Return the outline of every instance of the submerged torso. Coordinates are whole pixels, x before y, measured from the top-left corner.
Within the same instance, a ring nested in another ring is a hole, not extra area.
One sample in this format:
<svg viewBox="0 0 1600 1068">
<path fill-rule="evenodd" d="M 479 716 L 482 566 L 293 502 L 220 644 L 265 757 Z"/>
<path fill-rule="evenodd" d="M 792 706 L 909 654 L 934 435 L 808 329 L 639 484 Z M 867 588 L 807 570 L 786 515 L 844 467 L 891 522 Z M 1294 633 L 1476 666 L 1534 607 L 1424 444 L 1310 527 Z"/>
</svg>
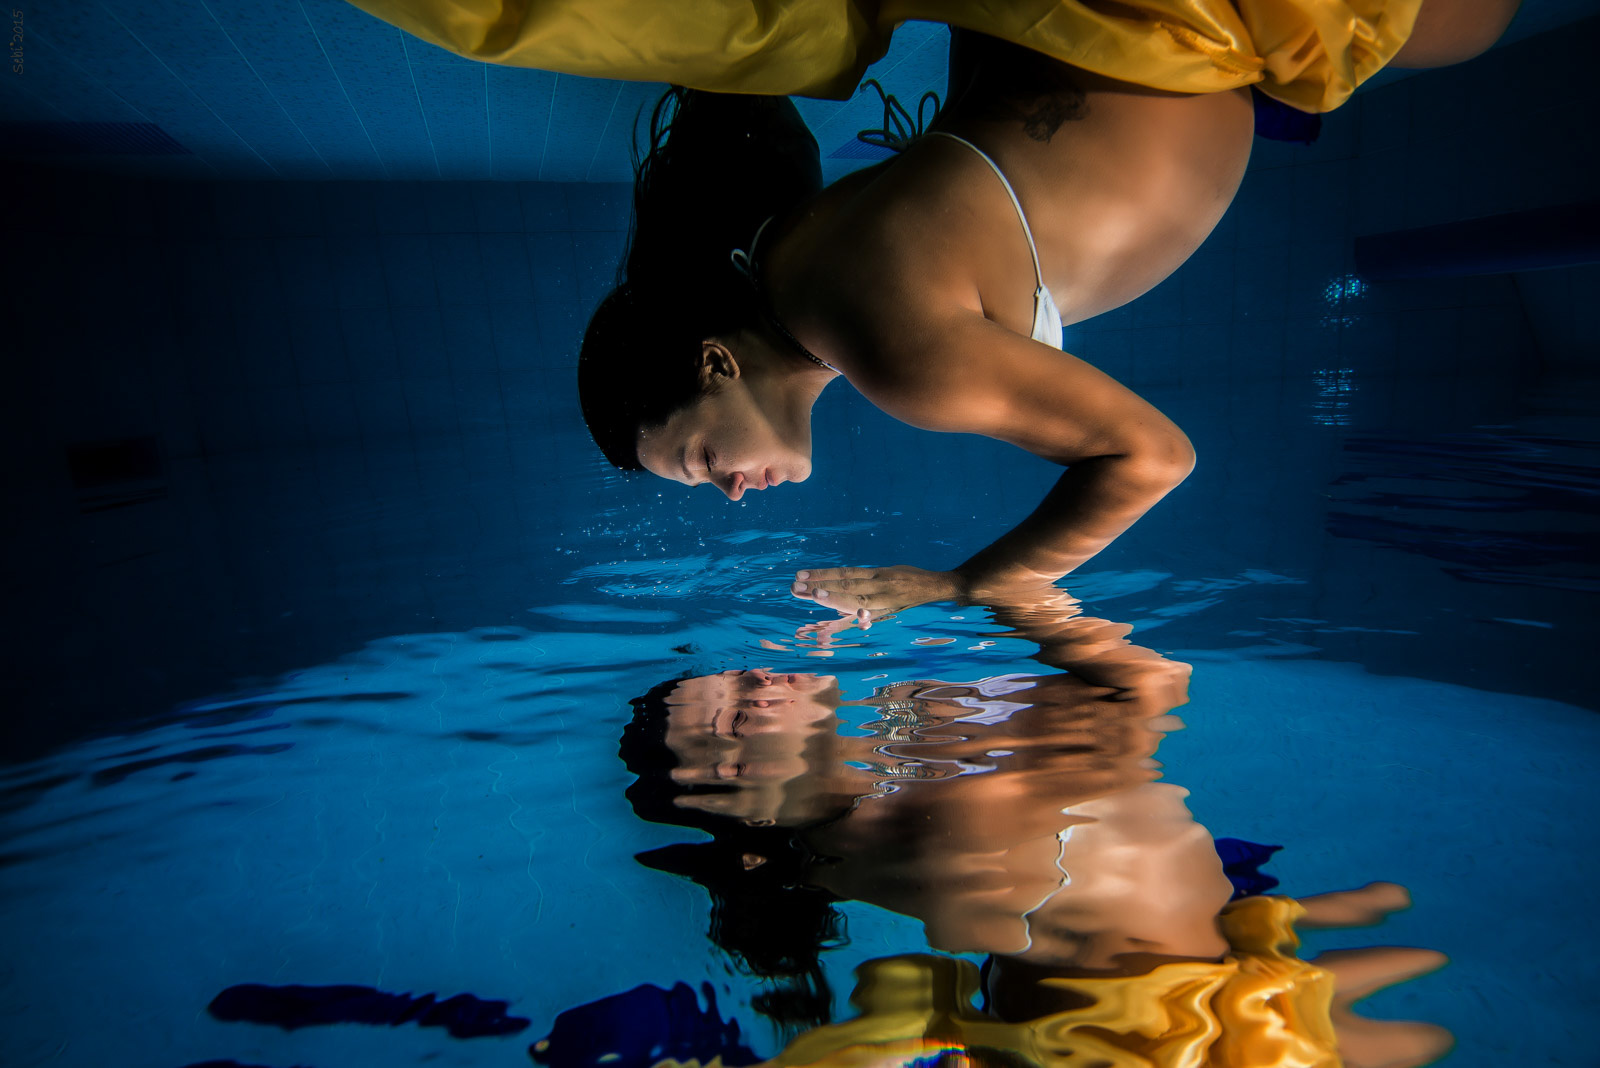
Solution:
<svg viewBox="0 0 1600 1068">
<path fill-rule="evenodd" d="M 1121 306 L 1155 286 L 1186 260 L 1219 222 L 1242 179 L 1253 136 L 1252 106 L 1246 90 L 1199 96 L 1165 94 L 1116 82 L 1011 48 L 940 114 L 934 128 L 958 135 L 987 154 L 1008 178 L 1032 228 L 1043 277 L 1068 325 Z M 1034 324 L 1034 267 L 1017 214 L 999 179 L 977 154 L 951 138 L 925 137 L 894 158 L 835 182 L 774 235 L 766 260 L 776 306 L 794 316 L 796 329 L 818 328 L 819 342 L 836 345 L 848 333 L 822 325 L 836 313 L 894 316 L 896 308 L 871 308 L 872 302 L 904 304 L 940 294 L 975 303 L 986 317 L 1026 337 Z M 843 310 L 840 301 L 867 305 Z"/>
</svg>

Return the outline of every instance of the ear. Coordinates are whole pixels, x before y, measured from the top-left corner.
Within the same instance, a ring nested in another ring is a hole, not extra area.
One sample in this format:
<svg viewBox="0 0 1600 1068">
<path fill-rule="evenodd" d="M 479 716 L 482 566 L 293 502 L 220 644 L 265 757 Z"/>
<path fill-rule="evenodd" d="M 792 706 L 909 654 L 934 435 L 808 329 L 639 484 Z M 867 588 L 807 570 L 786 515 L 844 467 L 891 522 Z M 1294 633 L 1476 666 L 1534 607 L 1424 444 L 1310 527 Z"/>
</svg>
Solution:
<svg viewBox="0 0 1600 1068">
<path fill-rule="evenodd" d="M 698 384 L 702 392 L 711 392 L 725 383 L 737 379 L 740 375 L 740 368 L 729 347 L 720 340 L 708 338 L 702 342 L 702 348 L 699 355 Z"/>
</svg>

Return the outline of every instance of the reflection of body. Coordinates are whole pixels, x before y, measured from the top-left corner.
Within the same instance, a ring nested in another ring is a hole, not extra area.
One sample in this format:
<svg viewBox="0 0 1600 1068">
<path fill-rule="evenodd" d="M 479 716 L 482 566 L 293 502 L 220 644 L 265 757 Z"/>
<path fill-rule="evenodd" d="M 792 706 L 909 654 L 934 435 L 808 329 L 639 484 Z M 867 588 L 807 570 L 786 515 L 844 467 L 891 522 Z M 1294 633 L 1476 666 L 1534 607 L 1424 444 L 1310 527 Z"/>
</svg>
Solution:
<svg viewBox="0 0 1600 1068">
<path fill-rule="evenodd" d="M 842 702 L 832 676 L 784 675 L 738 670 L 665 684 L 637 702 L 638 712 L 623 737 L 622 755 L 639 779 L 627 793 L 644 819 L 702 828 L 714 836 L 710 844 L 669 846 L 640 857 L 647 865 L 691 876 L 714 892 L 713 939 L 758 974 L 781 983 L 763 1002 L 773 1015 L 803 1022 L 824 1018 L 828 998 L 815 957 L 820 944 L 839 937 L 830 903 L 844 898 L 867 901 L 923 920 L 931 947 L 953 952 L 1017 952 L 1028 945 L 1026 914 L 1061 887 L 1062 831 L 1079 820 L 1060 811 L 1068 802 L 1083 802 L 1153 779 L 1159 716 L 1173 705 L 1110 699 L 1120 692 L 1069 674 L 1006 677 L 1001 698 L 982 680 L 976 683 L 907 682 L 885 686 L 867 701 Z M 869 719 L 853 730 L 841 714 L 856 718 L 865 710 Z"/>
<path fill-rule="evenodd" d="M 1128 643 L 1117 625 L 1078 619 L 1043 637 L 1053 666 L 1076 666 L 1074 674 L 1016 675 L 973 683 L 909 682 L 886 685 L 866 701 L 842 702 L 832 677 L 734 671 L 664 684 L 636 702 L 636 717 L 623 736 L 622 755 L 639 780 L 627 791 L 635 810 L 645 819 L 704 828 L 713 842 L 665 847 L 639 858 L 649 865 L 691 876 L 714 892 L 713 939 L 754 972 L 780 983 L 761 1003 L 770 1014 L 801 1023 L 821 1019 L 830 1000 L 815 956 L 820 945 L 839 936 L 829 903 L 840 898 L 864 899 L 924 920 L 931 946 L 951 951 L 1016 952 L 1028 944 L 1025 915 L 1061 886 L 1061 832 L 1076 821 L 1060 809 L 1148 781 L 1157 775 L 1153 755 L 1169 710 L 1183 702 L 1188 669 Z M 856 718 L 866 711 L 865 736 L 847 728 L 840 713 Z"/>
<path fill-rule="evenodd" d="M 1029 1035 L 1023 1052 L 1098 1051 L 1120 1027 L 1134 1044 L 1183 1040 L 1189 1048 L 1298 1050 L 1299 1060 L 1220 1059 L 1215 1064 L 1331 1064 L 1336 1021 L 1359 1041 L 1378 1024 L 1340 1016 L 1334 981 L 1353 989 L 1375 969 L 1396 978 L 1438 965 L 1440 956 L 1412 950 L 1361 951 L 1331 970 L 1295 960 L 1291 922 L 1303 909 L 1285 897 L 1228 903 L 1234 892 L 1209 832 L 1192 819 L 1181 787 L 1159 781 L 1155 747 L 1187 697 L 1188 669 L 1126 641 L 1126 627 L 1076 615 L 1076 605 L 1058 592 L 1053 603 L 997 607 L 996 617 L 1039 644 L 1039 659 L 1068 673 L 1000 676 L 971 683 L 906 682 L 884 685 L 865 701 L 843 702 L 833 678 L 740 670 L 664 684 L 639 702 L 622 751 L 639 778 L 628 795 L 644 818 L 701 827 L 713 842 L 669 847 L 641 856 L 647 864 L 695 877 L 718 896 L 712 935 L 747 963 L 780 960 L 810 982 L 809 1019 L 820 1023 L 828 1001 L 815 948 L 840 935 L 826 904 L 843 898 L 869 902 L 922 920 L 931 949 L 988 954 L 982 1036 Z M 1361 891 L 1306 900 L 1305 910 L 1323 922 L 1368 922 L 1405 902 L 1399 887 L 1375 883 Z M 1434 1028 L 1406 1025 L 1375 1033 L 1378 1047 L 1412 1050 L 1394 1064 L 1422 1063 L 1449 1041 Z M 897 1009 L 890 1036 L 953 1037 L 958 1031 L 916 1031 L 916 1018 Z M 750 939 L 786 940 L 781 954 Z"/>
</svg>

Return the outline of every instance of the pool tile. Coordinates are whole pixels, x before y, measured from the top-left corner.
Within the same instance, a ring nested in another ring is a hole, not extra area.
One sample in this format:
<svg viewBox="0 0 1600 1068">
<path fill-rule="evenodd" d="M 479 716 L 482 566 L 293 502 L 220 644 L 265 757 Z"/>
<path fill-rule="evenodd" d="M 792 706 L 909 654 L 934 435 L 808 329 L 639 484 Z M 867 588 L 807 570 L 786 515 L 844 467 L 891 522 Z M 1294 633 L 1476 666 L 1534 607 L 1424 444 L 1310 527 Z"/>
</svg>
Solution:
<svg viewBox="0 0 1600 1068">
<path fill-rule="evenodd" d="M 309 440 L 316 444 L 355 443 L 361 440 L 360 414 L 356 396 L 340 385 L 325 383 L 308 383 L 300 387 L 298 397 L 305 419 L 306 433 Z"/>
<path fill-rule="evenodd" d="M 534 299 L 534 288 L 524 236 L 520 233 L 485 233 L 478 236 L 479 253 L 483 266 L 485 298 L 491 301 L 530 301 Z"/>
<path fill-rule="evenodd" d="M 486 300 L 484 270 L 480 256 L 477 236 L 469 233 L 436 234 L 430 238 L 429 247 L 441 304 L 463 304 L 480 303 Z"/>
<path fill-rule="evenodd" d="M 1233 317 L 1234 273 L 1233 249 L 1229 249 L 1213 252 L 1203 249 L 1194 255 L 1174 277 L 1180 288 L 1181 320 L 1183 324 L 1212 323 L 1225 323 Z"/>
<path fill-rule="evenodd" d="M 1290 228 L 1293 220 L 1293 171 L 1289 167 L 1247 173 L 1232 209 L 1236 214 L 1235 246 L 1239 248 L 1252 248 L 1281 242 L 1292 235 Z"/>
<path fill-rule="evenodd" d="M 318 183 L 318 193 L 322 210 L 323 232 L 331 236 L 375 236 L 378 232 L 376 203 L 382 189 L 387 183 L 375 181 L 328 181 Z"/>
<path fill-rule="evenodd" d="M 540 343 L 535 305 L 529 300 L 515 302 L 497 301 L 488 306 L 496 367 L 500 371 L 526 371 L 539 365 Z"/>
<path fill-rule="evenodd" d="M 480 233 L 495 233 L 504 234 L 519 233 L 524 230 L 519 193 L 515 183 L 500 181 L 484 181 L 472 183 L 476 222 L 475 229 Z"/>
<path fill-rule="evenodd" d="M 572 228 L 577 230 L 617 232 L 627 229 L 631 208 L 631 186 L 617 183 L 583 183 L 567 186 L 567 196 Z"/>
<path fill-rule="evenodd" d="M 530 234 L 571 230 L 573 226 L 568 200 L 569 186 L 559 183 L 537 182 L 518 182 L 517 186 L 520 194 L 525 228 Z"/>
<path fill-rule="evenodd" d="M 394 307 L 409 307 L 419 305 L 435 305 L 439 302 L 438 289 L 435 279 L 430 236 L 422 234 L 409 233 L 405 234 L 385 234 L 379 242 L 388 300 Z"/>
<path fill-rule="evenodd" d="M 422 200 L 430 230 L 435 234 L 464 234 L 477 232 L 476 209 L 470 191 L 463 182 L 443 181 L 426 187 Z"/>
<path fill-rule="evenodd" d="M 411 433 L 411 426 L 404 389 L 399 382 L 391 379 L 379 379 L 367 382 L 355 395 L 357 421 L 363 442 L 370 447 L 375 443 L 390 440 L 403 439 Z"/>
<path fill-rule="evenodd" d="M 411 304 L 394 302 L 389 309 L 400 376 L 405 379 L 438 377 L 448 373 L 448 362 L 445 357 L 445 320 L 437 303 L 421 303 Z"/>
<path fill-rule="evenodd" d="M 559 302 L 578 299 L 578 280 L 577 259 L 573 235 L 567 232 L 541 232 L 526 234 L 526 245 L 531 266 L 534 298 L 539 303 Z"/>
<path fill-rule="evenodd" d="M 453 377 L 490 374 L 497 369 L 496 357 L 488 307 L 486 303 L 466 305 L 445 304 L 441 306 L 441 317 L 445 327 L 444 359 Z"/>
<path fill-rule="evenodd" d="M 337 305 L 337 291 L 325 241 L 319 236 L 281 237 L 273 239 L 272 247 L 286 301 L 292 308 L 327 309 Z"/>
<path fill-rule="evenodd" d="M 542 352 L 547 365 L 561 367 L 576 367 L 576 359 L 591 310 L 575 302 L 568 301 L 557 303 L 539 303 L 536 312 Z"/>
<path fill-rule="evenodd" d="M 387 297 L 384 268 L 381 260 L 379 239 L 374 236 L 341 236 L 330 236 L 326 242 L 328 257 L 337 290 L 337 303 L 342 307 L 370 307 L 385 304 Z"/>
<path fill-rule="evenodd" d="M 288 319 L 291 347 L 297 372 L 297 379 L 302 386 L 339 384 L 347 388 L 353 380 L 345 351 L 339 312 L 331 307 L 301 307 Z"/>
<path fill-rule="evenodd" d="M 341 335 L 353 380 L 362 384 L 362 390 L 372 383 L 390 381 L 397 378 L 400 370 L 392 317 L 386 306 L 353 306 L 340 309 Z"/>
</svg>

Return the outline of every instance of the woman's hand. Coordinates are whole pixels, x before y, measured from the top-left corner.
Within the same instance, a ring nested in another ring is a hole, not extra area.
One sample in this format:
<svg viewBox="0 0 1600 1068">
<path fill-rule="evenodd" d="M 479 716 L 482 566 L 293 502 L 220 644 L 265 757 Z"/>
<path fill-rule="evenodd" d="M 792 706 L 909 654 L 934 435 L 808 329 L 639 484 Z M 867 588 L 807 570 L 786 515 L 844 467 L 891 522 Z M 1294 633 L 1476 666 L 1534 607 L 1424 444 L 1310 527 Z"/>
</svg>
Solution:
<svg viewBox="0 0 1600 1068">
<path fill-rule="evenodd" d="M 797 574 L 790 591 L 796 596 L 834 609 L 865 629 L 874 618 L 881 618 L 911 606 L 937 601 L 959 600 L 966 595 L 965 583 L 958 572 L 926 570 L 909 566 L 893 566 L 881 568 L 851 567 L 801 570 Z"/>
</svg>

